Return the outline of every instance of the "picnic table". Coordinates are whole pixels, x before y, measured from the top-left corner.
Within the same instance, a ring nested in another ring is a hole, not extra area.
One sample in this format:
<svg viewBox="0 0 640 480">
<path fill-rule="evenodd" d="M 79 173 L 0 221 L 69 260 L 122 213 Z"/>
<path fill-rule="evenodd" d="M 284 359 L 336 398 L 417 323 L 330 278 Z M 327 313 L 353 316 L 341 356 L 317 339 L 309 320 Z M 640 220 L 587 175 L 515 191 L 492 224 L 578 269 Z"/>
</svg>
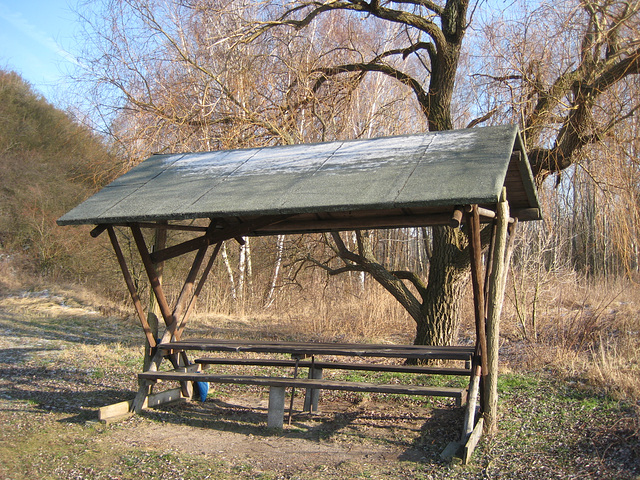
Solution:
<svg viewBox="0 0 640 480">
<path fill-rule="evenodd" d="M 330 380 L 323 378 L 323 370 L 330 369 L 427 374 L 467 375 L 473 378 L 471 365 L 475 350 L 472 346 L 433 346 L 409 345 L 263 341 L 212 339 L 191 339 L 161 344 L 157 346 L 168 356 L 176 356 L 188 351 L 265 354 L 283 354 L 290 358 L 276 358 L 270 357 L 250 358 L 234 356 L 196 358 L 195 363 L 199 368 L 176 368 L 171 371 L 150 371 L 139 374 L 139 378 L 151 382 L 163 381 L 204 382 L 255 385 L 269 387 L 269 408 L 267 422 L 268 427 L 283 427 L 285 388 L 289 387 L 306 389 L 305 410 L 316 411 L 320 390 L 345 390 L 349 391 L 447 397 L 456 399 L 457 405 L 463 406 L 468 392 L 466 388 Z M 294 368 L 293 376 L 268 376 L 212 374 L 202 369 L 212 365 L 250 365 Z M 335 357 L 344 357 L 374 359 L 456 360 L 464 362 L 464 366 L 429 366 L 367 362 L 335 361 Z M 309 368 L 308 378 L 299 378 L 298 373 L 299 368 Z M 289 417 L 293 403 L 292 395 Z"/>
</svg>

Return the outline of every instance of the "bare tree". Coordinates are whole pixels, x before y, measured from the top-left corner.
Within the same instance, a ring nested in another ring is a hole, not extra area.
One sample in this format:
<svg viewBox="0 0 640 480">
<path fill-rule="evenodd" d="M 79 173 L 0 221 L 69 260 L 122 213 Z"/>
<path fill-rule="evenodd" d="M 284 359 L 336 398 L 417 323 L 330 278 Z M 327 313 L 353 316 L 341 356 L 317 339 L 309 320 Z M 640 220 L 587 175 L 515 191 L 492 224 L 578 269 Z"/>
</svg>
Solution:
<svg viewBox="0 0 640 480">
<path fill-rule="evenodd" d="M 125 98 L 112 106 L 120 113 L 112 130 L 135 158 L 142 158 L 152 151 L 181 151 L 334 139 L 406 132 L 407 126 L 425 123 L 430 130 L 453 129 L 452 101 L 462 43 L 468 24 L 468 0 L 387 2 L 371 1 L 303 1 L 285 4 L 235 1 L 172 2 L 136 0 L 107 1 L 95 15 L 87 15 L 88 37 L 85 63 L 91 84 L 106 87 L 95 103 L 104 107 L 104 99 Z M 405 306 L 417 324 L 416 343 L 436 344 L 451 343 L 456 329 L 462 289 L 468 278 L 466 236 L 459 230 L 441 227 L 433 231 L 433 247 L 428 282 L 418 289 L 420 300 Z M 368 272 L 397 298 L 407 280 L 418 286 L 418 275 L 410 272 L 392 272 L 370 255 L 359 255 L 335 244 L 342 259 Z M 360 232 L 360 244 L 367 244 Z M 405 100 L 413 98 L 413 108 Z"/>
<path fill-rule="evenodd" d="M 493 18 L 485 28 L 487 47 L 491 48 L 489 66 L 477 78 L 490 80 L 502 87 L 502 100 L 508 94 L 511 101 L 503 103 L 512 109 L 522 123 L 533 171 L 541 178 L 566 169 L 577 160 L 583 147 L 602 141 L 615 133 L 615 126 L 632 118 L 640 108 L 640 98 L 634 77 L 640 73 L 640 3 L 634 0 L 565 0 L 551 3 L 544 2 L 528 13 L 529 7 L 526 2 L 519 7 L 523 14 L 516 19 Z"/>
<path fill-rule="evenodd" d="M 565 193 L 565 207 L 557 212 L 565 223 L 564 233 L 571 243 L 557 242 L 554 247 L 556 254 L 570 257 L 575 267 L 588 273 L 605 275 L 622 272 L 633 272 L 637 247 L 637 185 L 630 179 L 638 177 L 638 167 L 633 155 L 637 147 L 638 111 L 640 103 L 640 4 L 636 1 L 616 1 L 567 0 L 559 2 L 532 3 L 524 1 L 517 4 L 520 15 L 510 17 L 500 13 L 485 19 L 482 41 L 486 46 L 483 65 L 474 76 L 477 89 L 493 102 L 485 107 L 498 109 L 497 118 L 516 119 L 522 124 L 532 166 L 542 187 L 545 178 L 555 175 L 555 187 Z"/>
<path fill-rule="evenodd" d="M 356 83 L 374 73 L 384 75 L 411 91 L 430 130 L 448 130 L 454 127 L 452 116 L 452 101 L 463 41 L 468 25 L 468 0 L 449 0 L 441 4 L 429 1 L 409 1 L 391 2 L 347 0 L 343 1 L 297 1 L 284 10 L 267 12 L 268 20 L 249 24 L 243 38 L 244 42 L 250 43 L 277 29 L 288 27 L 298 32 L 311 28 L 321 18 L 331 15 L 368 22 L 371 29 L 390 24 L 399 26 L 399 33 L 392 42 L 379 42 L 367 48 L 360 48 L 341 63 L 326 63 L 311 70 L 308 78 L 316 78 L 307 88 L 307 98 L 316 95 L 329 85 L 347 79 Z M 453 341 L 459 320 L 460 304 L 463 290 L 469 279 L 467 243 L 466 237 L 461 231 L 445 227 L 438 227 L 433 229 L 433 248 L 428 279 L 425 284 L 416 273 L 409 271 L 393 271 L 385 267 L 373 254 L 368 234 L 357 231 L 358 251 L 349 250 L 339 235 L 333 235 L 335 251 L 344 263 L 344 267 L 330 270 L 334 273 L 350 270 L 366 271 L 399 301 L 416 322 L 417 330 L 415 342 L 421 344 L 448 344 Z M 418 296 L 412 293 L 405 281 L 411 282 Z"/>
<path fill-rule="evenodd" d="M 228 0 L 185 2 L 122 0 L 105 3 L 96 15 L 87 18 L 91 51 L 102 52 L 85 62 L 94 85 L 110 87 L 112 96 L 101 92 L 100 99 L 125 98 L 112 106 L 122 113 L 112 125 L 124 145 L 140 149 L 131 156 L 141 158 L 152 150 L 182 151 L 314 141 L 395 133 L 422 122 L 431 130 L 453 129 L 454 91 L 459 78 L 463 43 L 472 16 L 468 0 L 426 1 L 300 0 L 286 4 Z M 476 119 L 471 108 L 456 115 L 472 126 L 494 118 L 521 118 L 536 172 L 543 176 L 566 168 L 585 147 L 615 131 L 614 126 L 630 118 L 639 106 L 629 79 L 638 71 L 637 2 L 578 3 L 568 0 L 563 4 L 539 7 L 521 21 L 530 31 L 539 25 L 549 40 L 540 48 L 534 48 L 529 36 L 519 37 L 515 22 L 491 22 L 484 32 L 494 50 L 491 65 L 484 65 L 478 75 Z M 462 231 L 440 226 L 433 229 L 428 278 L 424 283 L 416 271 L 399 271 L 375 257 L 364 232 L 357 233 L 357 248 L 351 249 L 335 235 L 332 244 L 345 269 L 368 272 L 397 299 L 410 290 L 415 300 L 401 302 L 417 323 L 416 343 L 439 344 L 452 342 L 458 323 L 462 293 L 469 277 L 466 235 Z M 511 110 L 501 109 L 490 100 L 492 93 L 512 92 Z"/>
<path fill-rule="evenodd" d="M 358 19 L 347 21 L 338 17 L 327 18 L 301 33 L 294 31 L 268 31 L 256 42 L 240 42 L 246 27 L 265 15 L 255 2 L 239 0 L 184 2 L 133 0 L 118 0 L 110 2 L 88 2 L 83 8 L 85 35 L 79 81 L 88 86 L 90 99 L 131 165 L 156 152 L 194 151 L 318 141 L 405 132 L 406 124 L 421 126 L 416 119 L 417 108 L 409 102 L 410 90 L 396 91 L 391 87 L 397 82 L 383 74 L 374 72 L 366 78 L 349 78 L 341 82 L 318 82 L 318 72 L 324 62 L 345 63 L 371 43 L 391 44 L 403 33 L 396 25 L 386 24 L 374 31 L 365 29 Z M 241 297 L 244 268 L 237 272 L 226 262 L 233 294 Z"/>
</svg>

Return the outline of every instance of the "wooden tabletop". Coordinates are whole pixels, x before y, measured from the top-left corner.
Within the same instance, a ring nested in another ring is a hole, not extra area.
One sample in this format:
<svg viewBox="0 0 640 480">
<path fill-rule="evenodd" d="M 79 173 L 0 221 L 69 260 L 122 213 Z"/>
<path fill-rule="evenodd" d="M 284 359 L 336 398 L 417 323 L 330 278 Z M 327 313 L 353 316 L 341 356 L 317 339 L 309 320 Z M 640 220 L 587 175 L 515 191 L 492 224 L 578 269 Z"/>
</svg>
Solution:
<svg viewBox="0 0 640 480">
<path fill-rule="evenodd" d="M 258 341 L 229 340 L 221 339 L 189 339 L 158 345 L 162 350 L 189 350 L 235 352 L 272 353 L 290 354 L 296 356 L 332 355 L 337 356 L 377 357 L 456 360 L 470 360 L 476 347 L 470 346 L 436 346 L 381 344 L 328 343 L 306 342 Z"/>
</svg>

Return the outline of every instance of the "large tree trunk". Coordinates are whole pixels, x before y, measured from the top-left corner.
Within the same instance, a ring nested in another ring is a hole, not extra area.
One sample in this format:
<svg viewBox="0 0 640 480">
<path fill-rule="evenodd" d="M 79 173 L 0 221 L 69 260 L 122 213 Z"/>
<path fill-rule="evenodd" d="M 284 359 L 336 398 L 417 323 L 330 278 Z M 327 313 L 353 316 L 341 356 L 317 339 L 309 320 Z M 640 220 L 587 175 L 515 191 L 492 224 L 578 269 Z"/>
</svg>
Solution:
<svg viewBox="0 0 640 480">
<path fill-rule="evenodd" d="M 469 259 L 466 248 L 468 243 L 466 236 L 458 229 L 453 229 L 449 227 L 433 227 L 433 254 L 431 258 L 428 282 L 421 309 L 421 318 L 415 318 L 417 326 L 414 344 L 427 345 L 450 345 L 455 341 L 460 319 L 460 311 L 464 292 L 471 274 L 468 269 Z"/>
</svg>

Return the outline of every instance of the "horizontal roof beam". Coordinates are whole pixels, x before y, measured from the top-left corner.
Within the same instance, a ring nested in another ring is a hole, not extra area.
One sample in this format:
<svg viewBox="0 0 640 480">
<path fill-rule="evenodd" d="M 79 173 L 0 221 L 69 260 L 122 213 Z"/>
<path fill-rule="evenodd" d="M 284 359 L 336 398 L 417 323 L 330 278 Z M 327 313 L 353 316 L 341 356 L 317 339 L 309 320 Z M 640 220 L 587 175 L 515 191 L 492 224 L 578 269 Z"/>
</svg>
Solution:
<svg viewBox="0 0 640 480">
<path fill-rule="evenodd" d="M 287 218 L 287 216 L 265 216 L 217 230 L 214 229 L 215 224 L 214 222 L 205 235 L 189 240 L 155 252 L 151 254 L 151 259 L 153 263 L 159 263 L 199 249 L 205 246 L 234 238 L 250 235 L 257 229 L 273 224 L 275 224 Z"/>
</svg>

